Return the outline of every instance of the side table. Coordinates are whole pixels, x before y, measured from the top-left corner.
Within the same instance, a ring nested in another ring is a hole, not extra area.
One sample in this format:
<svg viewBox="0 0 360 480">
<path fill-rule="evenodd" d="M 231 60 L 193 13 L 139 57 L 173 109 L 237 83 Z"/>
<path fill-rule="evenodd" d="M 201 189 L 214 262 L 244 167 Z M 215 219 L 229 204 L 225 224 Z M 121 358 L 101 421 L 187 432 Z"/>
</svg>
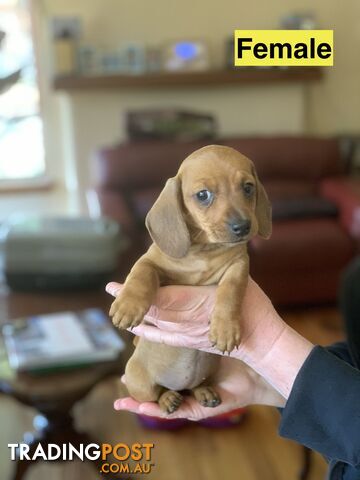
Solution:
<svg viewBox="0 0 360 480">
<path fill-rule="evenodd" d="M 72 409 L 75 403 L 86 397 L 90 390 L 104 380 L 113 375 L 120 375 L 124 367 L 123 361 L 119 360 L 84 367 L 57 373 L 38 375 L 20 373 L 10 380 L 0 379 L 0 393 L 11 397 L 23 404 L 34 408 L 38 413 L 34 419 L 35 432 L 24 434 L 24 441 L 30 446 L 29 457 L 33 455 L 39 442 L 46 452 L 49 443 L 61 445 L 65 443 L 70 443 L 76 447 L 82 444 L 96 443 L 87 433 L 78 431 L 75 427 L 72 414 Z M 14 470 L 11 480 L 20 480 L 24 478 L 27 471 L 36 461 L 18 459 L 16 461 Z M 100 473 L 102 463 L 100 459 L 91 461 L 94 468 Z M 112 476 L 106 475 L 109 480 Z"/>
</svg>

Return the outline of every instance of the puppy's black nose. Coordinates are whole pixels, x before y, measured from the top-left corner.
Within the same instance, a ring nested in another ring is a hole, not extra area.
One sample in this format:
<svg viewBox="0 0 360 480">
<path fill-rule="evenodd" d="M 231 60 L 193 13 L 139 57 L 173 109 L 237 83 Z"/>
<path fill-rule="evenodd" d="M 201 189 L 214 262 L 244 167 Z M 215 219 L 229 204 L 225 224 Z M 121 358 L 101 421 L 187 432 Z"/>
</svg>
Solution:
<svg viewBox="0 0 360 480">
<path fill-rule="evenodd" d="M 237 236 L 239 237 L 243 237 L 249 234 L 251 228 L 251 224 L 250 220 L 237 220 L 235 221 L 230 223 L 230 228 L 233 233 Z"/>
</svg>

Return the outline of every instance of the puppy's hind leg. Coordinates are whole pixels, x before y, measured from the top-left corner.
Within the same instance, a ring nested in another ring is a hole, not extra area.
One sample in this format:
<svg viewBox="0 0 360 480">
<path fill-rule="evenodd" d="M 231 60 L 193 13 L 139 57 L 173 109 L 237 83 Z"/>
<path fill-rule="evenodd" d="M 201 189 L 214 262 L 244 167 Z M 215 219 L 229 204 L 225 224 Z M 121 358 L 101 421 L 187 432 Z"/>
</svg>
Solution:
<svg viewBox="0 0 360 480">
<path fill-rule="evenodd" d="M 166 390 L 166 391 L 162 393 L 158 401 L 160 407 L 163 412 L 170 414 L 174 412 L 178 409 L 181 404 L 183 400 L 183 397 L 179 392 L 171 390 Z"/>
<path fill-rule="evenodd" d="M 133 356 L 131 357 L 126 366 L 125 372 L 126 386 L 131 397 L 140 402 L 157 402 L 164 413 L 172 413 L 177 410 L 182 402 L 183 398 L 181 394 L 175 391 L 167 390 L 163 387 L 155 383 L 151 378 L 147 369 L 140 360 Z"/>
<path fill-rule="evenodd" d="M 163 391 L 163 387 L 159 386 L 152 380 L 146 367 L 139 359 L 133 356 L 129 360 L 126 366 L 125 371 L 126 386 L 131 397 L 140 402 L 157 402 Z"/>
<path fill-rule="evenodd" d="M 199 386 L 194 388 L 192 392 L 195 398 L 201 405 L 205 407 L 209 407 L 213 408 L 221 404 L 221 400 L 218 394 L 212 387 L 204 385 Z"/>
</svg>

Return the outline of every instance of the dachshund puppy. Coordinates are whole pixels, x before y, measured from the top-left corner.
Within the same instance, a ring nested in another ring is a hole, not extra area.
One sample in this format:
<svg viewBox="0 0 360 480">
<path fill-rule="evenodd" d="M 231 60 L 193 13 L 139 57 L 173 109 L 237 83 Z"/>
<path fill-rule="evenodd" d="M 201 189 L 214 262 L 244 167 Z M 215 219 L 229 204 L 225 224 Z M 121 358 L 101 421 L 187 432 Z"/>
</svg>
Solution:
<svg viewBox="0 0 360 480">
<path fill-rule="evenodd" d="M 110 312 L 114 325 L 123 329 L 131 328 L 141 323 L 154 300 L 159 287 L 165 285 L 218 285 L 215 304 L 210 321 L 210 340 L 217 349 L 229 352 L 239 345 L 241 338 L 241 306 L 248 280 L 249 264 L 246 243 L 256 234 L 268 239 L 271 233 L 271 207 L 263 186 L 259 181 L 253 164 L 249 159 L 230 147 L 211 145 L 197 150 L 184 160 L 176 176 L 168 180 L 162 192 L 146 217 L 146 225 L 153 242 L 148 251 L 137 261 L 127 278 L 122 292 L 112 304 Z M 181 390 L 190 390 L 202 406 L 213 407 L 219 404 L 221 400 L 211 385 L 211 378 L 217 368 L 219 356 L 186 348 L 180 348 L 154 343 L 139 337 L 135 350 L 126 367 L 126 382 L 130 395 L 138 401 L 157 401 L 164 412 L 170 413 L 176 410 L 182 402 Z"/>
</svg>

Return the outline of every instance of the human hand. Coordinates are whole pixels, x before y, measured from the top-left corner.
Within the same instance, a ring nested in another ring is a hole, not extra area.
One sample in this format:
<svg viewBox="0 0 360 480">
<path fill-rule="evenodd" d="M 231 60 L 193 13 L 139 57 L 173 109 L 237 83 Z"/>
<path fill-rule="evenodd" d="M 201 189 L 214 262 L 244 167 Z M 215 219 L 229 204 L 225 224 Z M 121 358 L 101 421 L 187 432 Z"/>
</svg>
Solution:
<svg viewBox="0 0 360 480">
<path fill-rule="evenodd" d="M 222 353 L 213 347 L 209 338 L 209 324 L 215 301 L 216 293 L 216 286 L 168 286 L 159 288 L 155 302 L 145 316 L 146 322 L 130 330 L 136 335 L 142 336 L 151 341 L 181 347 L 193 348 L 219 354 Z M 238 349 L 228 353 L 230 356 L 246 361 L 247 356 L 253 349 L 253 342 L 254 338 L 259 344 L 259 337 L 263 337 L 266 331 L 270 329 L 273 337 L 280 336 L 286 325 L 277 314 L 270 300 L 253 280 L 250 278 L 244 299 L 241 313 L 242 318 L 241 329 L 241 343 Z M 116 297 L 121 296 L 123 285 L 112 282 L 105 287 L 109 293 Z"/>
<path fill-rule="evenodd" d="M 141 403 L 130 397 L 121 398 L 115 401 L 114 406 L 115 410 L 126 410 L 134 413 L 151 416 L 162 417 L 170 419 L 179 418 L 185 418 L 195 421 L 229 412 L 238 408 L 256 404 L 261 404 L 279 407 L 283 407 L 285 403 L 285 399 L 260 376 L 253 370 L 242 362 L 224 357 L 222 357 L 219 369 L 214 379 L 214 384 L 221 398 L 221 405 L 211 409 L 201 406 L 197 400 L 193 397 L 185 396 L 181 406 L 173 414 L 168 414 L 161 410 L 158 404 L 154 402 L 147 402 Z M 126 385 L 126 379 L 124 375 L 123 381 Z"/>
<path fill-rule="evenodd" d="M 312 345 L 306 340 L 293 331 L 278 315 L 269 299 L 256 283 L 250 277 L 242 305 L 241 318 L 241 343 L 238 349 L 230 352 L 230 356 L 244 362 L 252 368 L 279 391 L 286 399 L 289 395 L 292 385 L 301 366 L 312 349 Z M 215 302 L 216 286 L 167 286 L 159 289 L 155 302 L 148 312 L 145 317 L 146 322 L 132 329 L 133 333 L 142 336 L 150 341 L 164 343 L 173 346 L 193 348 L 219 354 L 222 354 L 212 346 L 209 339 L 209 321 Z M 114 296 L 121 295 L 122 285 L 115 283 L 111 283 L 106 286 L 108 292 Z"/>
</svg>

